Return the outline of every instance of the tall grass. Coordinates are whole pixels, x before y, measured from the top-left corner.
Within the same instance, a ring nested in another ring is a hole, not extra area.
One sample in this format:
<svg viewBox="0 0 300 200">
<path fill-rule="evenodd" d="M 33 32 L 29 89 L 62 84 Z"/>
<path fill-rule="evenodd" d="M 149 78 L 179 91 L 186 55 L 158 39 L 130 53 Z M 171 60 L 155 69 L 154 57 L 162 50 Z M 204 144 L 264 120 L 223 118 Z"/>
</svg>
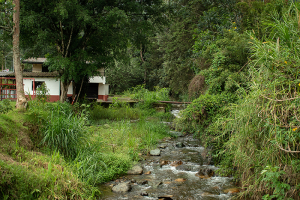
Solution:
<svg viewBox="0 0 300 200">
<path fill-rule="evenodd" d="M 87 132 L 84 126 L 86 121 L 76 115 L 75 117 L 72 113 L 67 115 L 59 110 L 62 108 L 58 105 L 56 109 L 51 111 L 50 115 L 47 119 L 41 131 L 41 133 L 43 136 L 41 143 L 47 145 L 50 149 L 59 151 L 67 157 L 74 159 L 84 143 L 86 138 Z"/>
<path fill-rule="evenodd" d="M 142 114 L 142 112 L 140 109 L 136 108 L 130 108 L 128 105 L 120 107 L 115 107 L 105 108 L 100 105 L 97 105 L 91 108 L 89 118 L 92 121 L 102 120 L 104 119 L 113 120 L 132 119 L 132 120 L 140 118 Z"/>
<path fill-rule="evenodd" d="M 223 149 L 218 156 L 223 157 L 221 164 L 226 167 L 234 173 L 240 178 L 244 192 L 240 193 L 240 197 L 252 199 L 299 199 L 300 177 L 300 170 L 299 166 L 300 160 L 300 123 L 299 119 L 300 111 L 300 98 L 299 94 L 300 90 L 299 75 L 300 56 L 299 51 L 300 47 L 299 38 L 299 4 L 293 5 L 281 16 L 275 14 L 274 19 L 266 24 L 271 33 L 263 42 L 252 35 L 252 44 L 253 60 L 250 68 L 251 80 L 249 83 L 249 91 L 245 92 L 243 96 L 237 104 L 227 107 L 229 113 L 226 117 L 220 118 L 211 128 L 210 132 L 220 134 L 214 139 L 224 144 Z"/>
</svg>

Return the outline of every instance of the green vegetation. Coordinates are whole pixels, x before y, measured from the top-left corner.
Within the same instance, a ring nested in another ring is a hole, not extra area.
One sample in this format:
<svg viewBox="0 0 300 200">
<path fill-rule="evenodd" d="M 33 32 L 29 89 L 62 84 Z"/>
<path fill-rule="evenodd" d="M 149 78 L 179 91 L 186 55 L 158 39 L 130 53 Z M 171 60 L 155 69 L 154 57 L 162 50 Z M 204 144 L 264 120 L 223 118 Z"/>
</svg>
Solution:
<svg viewBox="0 0 300 200">
<path fill-rule="evenodd" d="M 126 1 L 109 1 L 105 2 L 73 0 L 51 1 L 23 0 L 21 8 L 21 34 L 23 50 L 27 57 L 38 56 L 47 56 L 50 69 L 59 71 L 65 89 L 72 80 L 78 93 L 83 82 L 96 73 L 99 68 L 105 67 L 108 82 L 112 91 L 140 101 L 134 108 L 114 97 L 109 109 L 98 105 L 55 103 L 46 103 L 48 92 L 45 86 L 39 87 L 37 101 L 30 102 L 28 110 L 22 114 L 14 112 L 12 102 L 5 100 L 0 103 L 0 143 L 2 160 L 1 197 L 6 198 L 93 198 L 98 192 L 94 186 L 117 177 L 125 172 L 138 158 L 138 153 L 146 151 L 160 139 L 168 134 L 167 128 L 158 121 L 163 120 L 173 120 L 170 114 L 156 113 L 152 104 L 172 99 L 192 102 L 182 113 L 182 117 L 175 120 L 177 128 L 194 134 L 202 139 L 203 145 L 211 148 L 215 164 L 220 165 L 222 174 L 234 176 L 242 191 L 237 198 L 246 199 L 299 199 L 300 183 L 300 112 L 299 105 L 300 25 L 299 16 L 300 4 L 292 1 L 279 0 L 261 1 L 222 0 Z M 11 39 L 6 29 L 11 29 L 12 1 L 0 1 L 0 52 L 1 66 L 11 63 Z M 54 173 L 57 180 L 53 181 Z M 66 180 L 72 180 L 73 185 Z"/>
<path fill-rule="evenodd" d="M 23 113 L 12 109 L 5 114 L 0 115 L 1 134 L 0 141 L 0 155 L 1 159 L 0 164 L 1 175 L 0 180 L 0 198 L 6 199 L 96 199 L 100 192 L 96 187 L 100 184 L 106 182 L 126 173 L 132 165 L 139 161 L 141 152 L 146 153 L 160 140 L 169 135 L 168 127 L 162 123 L 159 123 L 164 114 L 156 114 L 151 107 L 146 110 L 138 108 L 131 108 L 125 103 L 114 103 L 108 108 L 104 108 L 99 105 L 81 105 L 77 103 L 73 106 L 67 103 L 45 103 L 42 92 L 39 98 L 33 101 L 29 101 L 29 109 Z M 156 96 L 161 96 L 158 90 Z"/>
<path fill-rule="evenodd" d="M 238 196 L 243 199 L 298 199 L 300 183 L 299 153 L 299 85 L 299 4 L 289 3 L 285 4 L 279 0 L 265 4 L 258 2 L 241 2 L 236 5 L 244 10 L 246 19 L 256 23 L 247 26 L 242 22 L 232 22 L 230 26 L 224 30 L 216 32 L 213 40 L 207 38 L 206 31 L 211 32 L 210 28 L 201 31 L 194 46 L 194 51 L 201 58 L 205 59 L 209 64 L 205 69 L 200 69 L 198 74 L 205 77 L 205 92 L 192 102 L 183 113 L 183 117 L 177 121 L 178 127 L 194 133 L 202 138 L 205 145 L 213 148 L 213 155 L 215 162 L 221 166 L 223 174 L 235 176 L 243 190 Z M 260 13 L 270 13 L 265 16 L 258 15 L 259 19 L 254 20 L 253 9 L 260 5 Z M 203 39 L 207 42 L 203 46 Z M 252 31 L 247 31 L 251 27 Z"/>
</svg>

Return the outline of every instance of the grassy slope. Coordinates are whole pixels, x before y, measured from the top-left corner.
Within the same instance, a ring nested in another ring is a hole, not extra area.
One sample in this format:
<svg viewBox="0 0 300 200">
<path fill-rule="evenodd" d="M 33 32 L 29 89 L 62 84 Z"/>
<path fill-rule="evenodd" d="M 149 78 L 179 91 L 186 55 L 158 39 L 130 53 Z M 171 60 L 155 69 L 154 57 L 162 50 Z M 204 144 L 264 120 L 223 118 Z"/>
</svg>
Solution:
<svg viewBox="0 0 300 200">
<path fill-rule="evenodd" d="M 43 154 L 36 149 L 31 139 L 34 133 L 29 131 L 24 120 L 24 113 L 20 113 L 16 111 L 12 111 L 8 113 L 0 115 L 0 168 L 1 173 L 0 180 L 0 199 L 34 199 L 38 198 L 43 199 L 67 199 L 67 197 L 75 199 L 86 199 L 92 196 L 93 189 L 82 182 L 69 170 L 67 165 L 63 158 L 57 153 L 53 153 L 52 156 Z"/>
</svg>

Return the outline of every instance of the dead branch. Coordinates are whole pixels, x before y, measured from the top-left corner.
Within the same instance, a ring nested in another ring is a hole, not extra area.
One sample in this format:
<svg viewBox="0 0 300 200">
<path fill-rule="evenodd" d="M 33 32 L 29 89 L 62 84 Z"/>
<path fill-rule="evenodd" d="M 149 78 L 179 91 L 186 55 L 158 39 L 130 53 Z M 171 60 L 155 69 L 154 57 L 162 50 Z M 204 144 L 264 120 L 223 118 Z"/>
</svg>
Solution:
<svg viewBox="0 0 300 200">
<path fill-rule="evenodd" d="M 281 146 L 276 142 L 276 144 L 279 149 L 288 153 L 300 153 L 300 151 L 292 151 L 289 146 L 288 144 L 288 150 L 284 148 Z"/>
<path fill-rule="evenodd" d="M 68 50 L 70 45 L 73 32 L 73 24 L 72 27 L 70 36 L 66 50 L 65 58 L 66 56 L 67 58 Z"/>
<path fill-rule="evenodd" d="M 260 95 L 263 97 L 269 100 L 279 102 L 288 101 L 292 100 L 299 99 L 300 97 L 296 97 L 287 99 L 274 99 L 267 97 L 263 95 Z"/>
<path fill-rule="evenodd" d="M 61 36 L 61 41 L 62 39 L 61 43 L 62 51 L 61 50 L 62 53 L 62 57 L 64 54 L 64 44 L 63 33 L 62 24 L 60 20 L 60 24 Z"/>
</svg>

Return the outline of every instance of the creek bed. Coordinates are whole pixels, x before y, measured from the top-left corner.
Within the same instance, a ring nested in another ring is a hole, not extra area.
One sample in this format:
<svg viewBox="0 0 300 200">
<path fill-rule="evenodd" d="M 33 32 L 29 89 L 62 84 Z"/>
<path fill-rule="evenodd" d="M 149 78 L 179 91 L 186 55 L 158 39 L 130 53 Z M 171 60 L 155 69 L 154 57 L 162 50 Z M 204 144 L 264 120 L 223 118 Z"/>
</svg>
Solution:
<svg viewBox="0 0 300 200">
<path fill-rule="evenodd" d="M 204 147 L 200 146 L 200 141 L 191 135 L 187 135 L 185 136 L 171 139 L 167 139 L 158 144 L 161 151 L 161 156 L 144 156 L 144 160 L 139 164 L 142 166 L 144 174 L 140 175 L 127 175 L 117 180 L 105 184 L 100 187 L 102 194 L 101 199 L 107 200 L 126 199 L 132 200 L 137 199 L 171 199 L 175 200 L 179 199 L 190 200 L 213 200 L 217 199 L 226 200 L 231 198 L 233 194 L 239 190 L 234 186 L 232 178 L 216 176 L 214 172 L 217 168 L 211 164 L 207 151 Z M 126 182 L 131 185 L 131 191 L 124 193 L 118 193 L 112 192 L 112 187 L 121 182 Z M 199 174 L 198 171 L 207 172 L 207 174 Z M 145 173 L 150 172 L 150 174 Z"/>
</svg>

